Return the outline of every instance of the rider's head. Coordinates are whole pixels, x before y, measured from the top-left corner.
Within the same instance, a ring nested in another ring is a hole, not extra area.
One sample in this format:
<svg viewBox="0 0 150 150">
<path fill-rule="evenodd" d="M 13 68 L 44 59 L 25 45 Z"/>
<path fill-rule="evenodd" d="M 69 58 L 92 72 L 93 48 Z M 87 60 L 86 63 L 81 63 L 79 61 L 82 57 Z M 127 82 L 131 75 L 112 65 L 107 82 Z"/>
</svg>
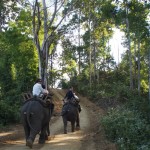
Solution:
<svg viewBox="0 0 150 150">
<path fill-rule="evenodd" d="M 72 90 L 73 92 L 73 87 L 71 86 L 70 85 L 69 90 Z"/>
<path fill-rule="evenodd" d="M 36 81 L 36 83 L 38 83 L 42 84 L 42 81 L 39 77 Z"/>
</svg>

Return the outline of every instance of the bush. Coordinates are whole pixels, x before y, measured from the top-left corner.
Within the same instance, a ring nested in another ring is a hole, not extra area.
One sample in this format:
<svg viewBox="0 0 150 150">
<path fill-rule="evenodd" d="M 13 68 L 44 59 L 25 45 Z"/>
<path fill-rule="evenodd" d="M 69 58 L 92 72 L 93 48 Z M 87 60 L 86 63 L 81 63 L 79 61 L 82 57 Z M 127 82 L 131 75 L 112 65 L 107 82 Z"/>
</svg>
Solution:
<svg viewBox="0 0 150 150">
<path fill-rule="evenodd" d="M 150 143 L 148 143 L 150 135 L 150 124 L 149 126 L 145 119 L 141 118 L 141 116 L 138 112 L 134 112 L 127 109 L 123 109 L 122 108 L 113 110 L 109 111 L 108 115 L 102 118 L 101 122 L 104 127 L 107 137 L 118 144 L 120 150 L 136 150 L 143 147 L 146 149 L 147 146 L 147 149 Z"/>
<path fill-rule="evenodd" d="M 138 112 L 142 114 L 142 117 L 146 118 L 148 122 L 149 120 L 149 113 L 150 107 L 149 102 L 147 98 L 141 97 L 137 94 L 133 94 L 135 95 L 132 95 L 128 101 L 127 100 L 126 107 Z"/>
<path fill-rule="evenodd" d="M 2 100 L 0 102 L 0 115 L 1 125 L 5 125 L 11 123 L 15 123 L 19 121 L 20 119 L 20 114 L 19 107 L 16 105 L 10 105 L 5 102 Z"/>
</svg>

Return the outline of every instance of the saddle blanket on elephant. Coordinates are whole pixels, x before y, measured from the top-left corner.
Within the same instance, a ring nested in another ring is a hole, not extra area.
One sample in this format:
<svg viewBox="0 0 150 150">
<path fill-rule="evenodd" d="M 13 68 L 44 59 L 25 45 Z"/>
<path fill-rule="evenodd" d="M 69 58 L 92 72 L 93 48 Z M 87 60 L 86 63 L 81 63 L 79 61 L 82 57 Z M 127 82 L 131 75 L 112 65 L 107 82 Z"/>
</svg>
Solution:
<svg viewBox="0 0 150 150">
<path fill-rule="evenodd" d="M 44 107 L 50 107 L 51 104 L 53 104 L 49 101 L 45 101 L 39 98 L 40 97 L 35 97 L 35 96 L 31 98 L 23 102 L 25 103 L 22 104 L 28 103 L 30 101 L 37 101 Z"/>
<path fill-rule="evenodd" d="M 72 102 L 66 102 L 63 106 L 61 114 L 62 116 L 66 114 L 70 111 L 71 107 L 72 106 L 76 107 L 78 110 L 80 114 L 81 110 L 81 106 L 77 103 L 75 101 L 75 103 L 71 101 Z"/>
<path fill-rule="evenodd" d="M 66 112 L 69 112 L 70 108 L 70 107 L 69 103 L 65 103 L 63 106 L 61 114 L 62 116 L 68 113 Z"/>
<path fill-rule="evenodd" d="M 63 100 L 64 104 L 71 103 L 75 105 L 78 103 L 79 103 L 79 99 L 74 98 L 68 99 L 69 98 L 64 98 Z"/>
</svg>

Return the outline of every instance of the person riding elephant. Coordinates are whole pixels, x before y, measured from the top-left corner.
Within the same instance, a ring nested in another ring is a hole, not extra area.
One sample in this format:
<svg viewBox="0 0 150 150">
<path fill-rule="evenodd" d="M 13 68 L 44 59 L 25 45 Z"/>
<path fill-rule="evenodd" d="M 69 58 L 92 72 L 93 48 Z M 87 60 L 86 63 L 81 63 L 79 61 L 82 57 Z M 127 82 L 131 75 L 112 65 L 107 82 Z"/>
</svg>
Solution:
<svg viewBox="0 0 150 150">
<path fill-rule="evenodd" d="M 36 81 L 36 83 L 34 84 L 32 92 L 33 96 L 42 97 L 45 95 L 47 95 L 49 93 L 48 90 L 44 89 L 42 86 L 42 81 L 39 77 Z"/>
<path fill-rule="evenodd" d="M 49 91 L 45 89 L 45 85 L 41 83 L 43 82 L 42 81 L 39 77 L 36 81 L 36 83 L 34 84 L 32 93 L 34 98 L 37 100 L 43 100 L 43 102 L 48 103 L 50 103 L 49 107 L 49 111 L 51 112 L 48 112 L 52 114 L 54 109 L 54 105 L 52 101 L 52 98 L 50 98 L 54 95 L 53 94 L 48 92 Z M 48 137 L 50 134 L 49 126 L 47 127 Z"/>
<path fill-rule="evenodd" d="M 66 94 L 64 98 L 64 102 L 70 101 L 74 99 L 75 99 L 75 97 L 73 91 L 73 87 L 70 87 Z"/>
<path fill-rule="evenodd" d="M 78 110 L 80 113 L 81 111 L 81 107 L 79 103 L 79 99 L 75 94 L 74 92 L 73 94 L 73 87 L 71 86 L 67 92 L 63 100 L 64 104 L 63 107 L 67 104 L 69 103 L 67 102 L 73 102 L 75 100 L 77 104 Z M 62 108 L 62 113 L 61 114 L 63 117 L 64 113 L 66 113 L 66 110 Z"/>
</svg>

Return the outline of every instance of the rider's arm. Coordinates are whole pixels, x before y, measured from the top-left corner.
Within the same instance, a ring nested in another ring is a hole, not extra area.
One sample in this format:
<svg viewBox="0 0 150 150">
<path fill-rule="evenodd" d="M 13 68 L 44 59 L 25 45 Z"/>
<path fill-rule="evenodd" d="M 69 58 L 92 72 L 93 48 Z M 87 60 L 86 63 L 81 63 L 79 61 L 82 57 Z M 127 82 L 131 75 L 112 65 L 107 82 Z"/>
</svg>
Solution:
<svg viewBox="0 0 150 150">
<path fill-rule="evenodd" d="M 47 90 L 42 88 L 42 86 L 39 87 L 41 91 L 41 93 L 46 94 L 48 94 L 48 91 Z"/>
</svg>

